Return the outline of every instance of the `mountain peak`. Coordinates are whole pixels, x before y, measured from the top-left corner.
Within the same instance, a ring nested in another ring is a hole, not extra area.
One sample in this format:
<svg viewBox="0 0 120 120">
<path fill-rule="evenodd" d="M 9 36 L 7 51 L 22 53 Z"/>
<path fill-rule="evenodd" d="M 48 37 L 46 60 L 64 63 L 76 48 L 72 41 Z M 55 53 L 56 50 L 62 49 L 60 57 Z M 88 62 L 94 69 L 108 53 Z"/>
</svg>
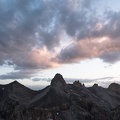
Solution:
<svg viewBox="0 0 120 120">
<path fill-rule="evenodd" d="M 55 86 L 59 84 L 62 85 L 66 85 L 66 83 L 62 75 L 58 73 L 57 73 L 52 80 L 51 83 L 52 86 Z"/>
<path fill-rule="evenodd" d="M 22 85 L 16 80 L 8 84 L 8 86 L 18 85 Z"/>
<path fill-rule="evenodd" d="M 11 83 L 15 84 L 21 84 L 16 80 Z"/>
</svg>

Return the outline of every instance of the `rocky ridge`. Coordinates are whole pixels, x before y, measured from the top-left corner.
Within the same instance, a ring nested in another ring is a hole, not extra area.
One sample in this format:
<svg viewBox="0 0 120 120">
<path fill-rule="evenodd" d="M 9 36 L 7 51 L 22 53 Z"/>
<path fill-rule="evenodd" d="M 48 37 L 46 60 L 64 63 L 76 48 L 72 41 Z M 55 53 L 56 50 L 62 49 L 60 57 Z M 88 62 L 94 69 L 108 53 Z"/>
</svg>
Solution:
<svg viewBox="0 0 120 120">
<path fill-rule="evenodd" d="M 38 91 L 34 91 L 22 85 L 16 81 L 13 82 L 7 85 L 0 85 L 0 120 L 120 120 L 120 85 L 115 83 L 113 83 L 107 88 L 103 88 L 95 84 L 91 87 L 88 88 L 86 87 L 78 81 L 76 81 L 72 84 L 67 84 L 61 74 L 56 74 L 54 78 L 51 80 L 51 84 L 42 90 Z"/>
</svg>

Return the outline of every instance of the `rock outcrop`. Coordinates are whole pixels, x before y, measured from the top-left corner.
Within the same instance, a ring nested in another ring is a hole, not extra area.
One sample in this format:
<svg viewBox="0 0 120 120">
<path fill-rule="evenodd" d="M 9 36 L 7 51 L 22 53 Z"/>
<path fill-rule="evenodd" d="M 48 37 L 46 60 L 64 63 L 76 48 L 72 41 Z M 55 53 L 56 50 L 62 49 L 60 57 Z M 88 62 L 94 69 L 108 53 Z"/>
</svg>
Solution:
<svg viewBox="0 0 120 120">
<path fill-rule="evenodd" d="M 120 85 L 116 83 L 113 83 L 109 85 L 108 89 L 115 92 L 120 93 Z"/>
<path fill-rule="evenodd" d="M 52 85 L 48 86 L 42 90 L 38 91 L 34 91 L 27 88 L 16 81 L 13 82 L 7 85 L 0 85 L 0 120 L 120 120 L 120 96 L 119 92 L 120 88 L 120 85 L 112 83 L 109 87 L 110 88 L 103 88 L 99 86 L 96 84 L 91 87 L 88 88 L 84 86 L 78 81 L 74 82 L 74 84 L 67 84 L 61 74 L 56 74 L 54 78 L 52 79 L 51 84 Z"/>
<path fill-rule="evenodd" d="M 51 86 L 59 87 L 63 86 L 67 85 L 66 84 L 65 80 L 64 80 L 62 75 L 58 73 L 54 76 L 54 77 L 51 82 Z"/>
</svg>

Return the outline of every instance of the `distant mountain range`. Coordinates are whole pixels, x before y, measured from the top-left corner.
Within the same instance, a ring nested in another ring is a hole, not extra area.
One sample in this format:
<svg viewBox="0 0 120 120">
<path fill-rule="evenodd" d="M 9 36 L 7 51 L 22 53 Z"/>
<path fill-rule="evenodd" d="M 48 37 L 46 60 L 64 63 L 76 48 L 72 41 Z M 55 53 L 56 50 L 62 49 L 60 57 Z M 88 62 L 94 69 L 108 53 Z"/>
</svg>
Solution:
<svg viewBox="0 0 120 120">
<path fill-rule="evenodd" d="M 41 90 L 37 91 L 34 91 L 28 88 L 16 81 L 6 85 L 0 85 L 0 120 L 120 120 L 120 85 L 115 83 L 110 84 L 108 88 L 103 88 L 95 84 L 91 87 L 86 87 L 78 81 L 76 81 L 72 84 L 67 84 L 63 78 L 61 74 L 56 74 L 54 78 L 51 80 L 51 84 L 45 88 Z"/>
</svg>

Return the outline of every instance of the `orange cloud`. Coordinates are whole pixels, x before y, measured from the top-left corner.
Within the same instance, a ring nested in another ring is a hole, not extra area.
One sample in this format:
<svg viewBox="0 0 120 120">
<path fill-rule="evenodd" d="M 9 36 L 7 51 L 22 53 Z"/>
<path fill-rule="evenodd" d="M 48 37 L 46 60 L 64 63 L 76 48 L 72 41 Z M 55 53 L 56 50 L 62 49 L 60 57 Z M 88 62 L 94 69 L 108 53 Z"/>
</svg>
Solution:
<svg viewBox="0 0 120 120">
<path fill-rule="evenodd" d="M 45 48 L 36 49 L 32 50 L 29 54 L 28 58 L 29 58 L 27 62 L 31 63 L 29 64 L 34 64 L 34 65 L 39 67 L 37 68 L 44 68 L 42 69 L 53 67 L 57 67 L 58 65 L 59 64 L 54 61 L 55 59 L 56 54 L 53 52 L 49 51 L 44 47 Z"/>
<path fill-rule="evenodd" d="M 112 58 L 111 59 L 113 58 L 108 55 L 113 55 L 109 53 L 115 53 L 120 52 L 120 41 L 114 40 L 109 39 L 111 38 L 106 37 L 102 37 L 100 38 L 88 39 L 80 40 L 79 42 L 75 42 L 64 49 L 62 49 L 59 55 L 58 55 L 60 63 L 71 63 L 78 62 L 84 59 L 99 58 L 103 59 L 103 60 L 105 59 L 101 56 L 107 55 L 107 57 L 111 57 L 108 59 Z M 109 59 L 108 63 L 110 61 Z M 113 59 L 112 61 L 114 61 Z"/>
</svg>

